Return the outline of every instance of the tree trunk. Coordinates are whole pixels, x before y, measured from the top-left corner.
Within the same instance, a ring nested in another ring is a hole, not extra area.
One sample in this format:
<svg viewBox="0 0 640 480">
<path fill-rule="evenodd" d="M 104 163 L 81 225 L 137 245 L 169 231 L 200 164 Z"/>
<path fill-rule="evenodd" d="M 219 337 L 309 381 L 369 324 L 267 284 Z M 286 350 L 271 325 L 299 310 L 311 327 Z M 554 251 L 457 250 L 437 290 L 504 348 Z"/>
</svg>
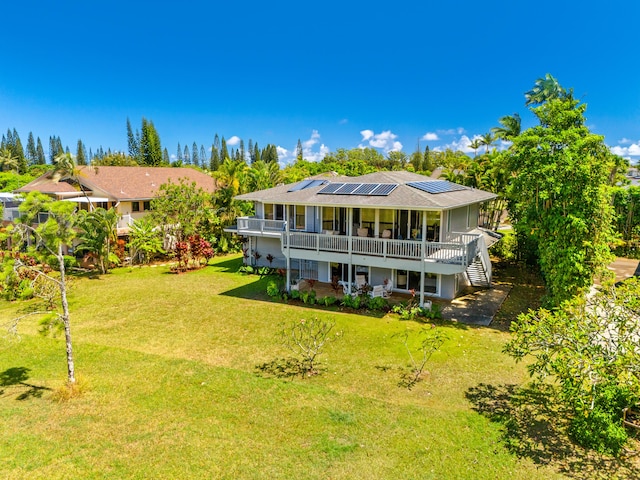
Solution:
<svg viewBox="0 0 640 480">
<path fill-rule="evenodd" d="M 76 382 L 72 343 L 70 327 L 70 319 L 66 288 L 64 259 L 61 242 L 58 248 L 58 257 L 60 276 L 61 274 L 60 283 L 61 301 L 63 312 L 62 319 L 64 327 L 66 345 L 68 376 L 68 383 L 73 384 Z"/>
</svg>

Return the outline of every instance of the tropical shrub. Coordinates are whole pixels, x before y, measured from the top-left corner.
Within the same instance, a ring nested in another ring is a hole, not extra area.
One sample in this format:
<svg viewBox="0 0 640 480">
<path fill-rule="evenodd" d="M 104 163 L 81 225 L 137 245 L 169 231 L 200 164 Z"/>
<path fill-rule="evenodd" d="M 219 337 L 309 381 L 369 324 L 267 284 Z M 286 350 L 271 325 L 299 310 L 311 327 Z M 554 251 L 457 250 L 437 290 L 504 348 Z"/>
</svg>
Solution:
<svg viewBox="0 0 640 480">
<path fill-rule="evenodd" d="M 634 277 L 617 286 L 609 284 L 587 298 L 577 297 L 565 302 L 555 310 L 541 309 L 522 314 L 511 324 L 512 340 L 506 344 L 504 351 L 518 360 L 527 360 L 529 373 L 535 380 L 544 380 L 551 375 L 559 384 L 559 401 L 569 413 L 571 422 L 570 435 L 578 444 L 606 453 L 618 454 L 627 436 L 622 426 L 622 409 L 633 405 L 640 397 L 640 372 L 638 368 L 638 339 L 640 335 L 640 324 L 637 319 L 640 309 L 640 279 Z"/>
<path fill-rule="evenodd" d="M 139 261 L 140 263 L 147 264 L 157 255 L 165 254 L 163 247 L 163 242 L 160 233 L 160 229 L 154 227 L 149 218 L 145 217 L 135 221 L 131 227 L 129 243 L 127 245 L 129 249 L 131 260 L 133 262 Z"/>
<path fill-rule="evenodd" d="M 587 414 L 576 415 L 570 422 L 569 433 L 573 440 L 584 447 L 592 449 L 600 453 L 615 455 L 619 453 L 626 442 L 628 437 L 627 432 L 621 422 L 622 410 L 632 404 L 635 400 L 628 389 L 617 386 L 610 385 L 603 388 L 596 400 L 593 409 Z"/>
<path fill-rule="evenodd" d="M 337 303 L 338 299 L 334 296 L 326 296 L 318 300 L 318 303 L 328 307 L 333 305 Z"/>
<path fill-rule="evenodd" d="M 281 293 L 279 285 L 274 281 L 270 281 L 267 286 L 267 287 L 266 291 L 268 296 L 275 299 L 279 299 L 281 297 Z"/>
<path fill-rule="evenodd" d="M 298 292 L 300 293 L 300 297 L 302 300 L 304 304 L 314 305 L 316 302 L 316 293 L 314 290 L 310 290 L 308 291 Z"/>
<path fill-rule="evenodd" d="M 385 298 L 379 297 L 374 297 L 369 299 L 367 303 L 367 308 L 374 311 L 380 311 L 387 310 L 389 305 L 387 300 Z"/>
<path fill-rule="evenodd" d="M 209 242 L 198 235 L 192 235 L 185 241 L 176 241 L 173 253 L 178 263 L 172 270 L 180 272 L 201 268 L 207 265 L 208 261 L 214 256 L 214 252 Z"/>
</svg>

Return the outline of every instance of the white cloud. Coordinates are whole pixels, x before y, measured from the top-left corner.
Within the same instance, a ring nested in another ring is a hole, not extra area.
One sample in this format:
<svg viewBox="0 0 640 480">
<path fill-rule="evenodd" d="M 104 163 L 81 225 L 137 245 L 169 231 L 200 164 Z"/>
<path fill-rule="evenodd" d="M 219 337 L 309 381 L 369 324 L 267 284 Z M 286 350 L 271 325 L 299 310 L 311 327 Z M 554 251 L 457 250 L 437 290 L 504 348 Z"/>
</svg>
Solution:
<svg viewBox="0 0 640 480">
<path fill-rule="evenodd" d="M 331 150 L 325 145 L 321 144 L 319 148 L 319 151 L 315 152 L 309 151 L 304 151 L 303 156 L 305 160 L 312 162 L 318 162 L 322 160 Z"/>
<path fill-rule="evenodd" d="M 625 147 L 615 146 L 613 147 L 611 147 L 611 152 L 616 155 L 623 156 L 623 157 L 627 155 L 627 150 L 629 149 Z"/>
<path fill-rule="evenodd" d="M 617 143 L 623 144 L 632 143 L 632 140 L 628 139 L 625 137 L 624 137 Z"/>
<path fill-rule="evenodd" d="M 370 147 L 383 149 L 385 152 L 402 150 L 403 146 L 401 142 L 395 140 L 398 137 L 389 130 L 376 134 L 371 130 L 364 130 L 359 133 L 361 133 L 363 142 L 367 142 Z M 361 149 L 365 147 L 360 144 Z"/>
<path fill-rule="evenodd" d="M 458 140 L 454 140 L 450 143 L 436 147 L 434 150 L 439 151 L 443 151 L 449 149 L 455 151 L 460 151 L 467 154 L 474 153 L 474 150 L 470 146 L 472 141 L 481 136 L 477 135 L 470 139 L 467 135 L 462 135 Z"/>
<path fill-rule="evenodd" d="M 277 146 L 276 148 L 278 156 L 278 157 L 281 161 L 283 158 L 287 158 L 289 155 L 290 154 L 288 150 L 280 146 Z"/>
<path fill-rule="evenodd" d="M 234 135 L 234 136 L 231 137 L 226 141 L 227 145 L 232 146 L 240 145 L 239 144 L 241 140 L 240 137 Z"/>
<path fill-rule="evenodd" d="M 428 141 L 438 141 L 439 139 L 439 137 L 437 133 L 433 132 L 426 132 L 421 139 L 421 140 Z"/>
<path fill-rule="evenodd" d="M 466 130 L 461 127 L 457 127 L 459 128 L 451 129 L 443 129 L 437 130 L 437 134 L 450 136 L 451 135 L 462 135 L 466 133 Z"/>
<path fill-rule="evenodd" d="M 303 148 L 303 153 L 305 149 L 311 149 L 311 147 L 319 142 L 320 136 L 319 132 L 317 130 L 313 130 L 310 139 L 306 140 L 307 141 L 302 142 Z"/>
<path fill-rule="evenodd" d="M 631 157 L 636 157 L 640 156 L 640 143 L 633 143 L 627 147 L 625 146 L 617 146 L 611 147 L 611 151 L 613 154 L 621 156 L 626 158 Z"/>
<path fill-rule="evenodd" d="M 318 148 L 314 150 L 314 147 L 320 143 L 321 136 L 317 130 L 313 130 L 309 139 L 301 142 L 303 149 L 303 158 L 308 161 L 313 162 L 321 161 L 330 151 L 329 147 L 321 143 Z M 279 161 L 283 166 L 296 161 L 297 145 L 290 150 L 280 146 L 277 147 Z"/>
<path fill-rule="evenodd" d="M 374 132 L 371 130 L 363 130 L 359 133 L 363 136 L 363 141 L 367 141 L 368 140 L 374 136 Z"/>
</svg>

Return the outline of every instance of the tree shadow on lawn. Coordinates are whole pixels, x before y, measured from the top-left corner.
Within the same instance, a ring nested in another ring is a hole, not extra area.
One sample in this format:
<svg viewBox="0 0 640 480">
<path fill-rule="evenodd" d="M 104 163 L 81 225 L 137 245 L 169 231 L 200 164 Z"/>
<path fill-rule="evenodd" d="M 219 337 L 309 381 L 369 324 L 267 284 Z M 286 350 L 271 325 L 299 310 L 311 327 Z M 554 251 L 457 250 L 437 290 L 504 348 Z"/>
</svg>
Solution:
<svg viewBox="0 0 640 480">
<path fill-rule="evenodd" d="M 272 278 L 268 276 L 259 277 L 258 275 L 252 275 L 255 277 L 255 281 L 227 291 L 219 293 L 221 295 L 239 298 L 266 301 L 271 301 L 270 297 L 266 294 L 267 285 Z"/>
<path fill-rule="evenodd" d="M 50 388 L 27 383 L 30 369 L 25 367 L 12 367 L 0 373 L 0 396 L 9 395 L 9 391 L 18 392 L 15 400 L 26 400 L 30 398 L 40 398 L 45 390 L 51 390 Z"/>
<path fill-rule="evenodd" d="M 636 452 L 630 453 L 623 453 L 617 458 L 601 455 L 591 451 L 587 451 L 571 442 L 567 435 L 568 417 L 557 405 L 554 399 L 554 390 L 552 386 L 538 385 L 523 387 L 510 384 L 496 386 L 482 383 L 475 387 L 471 387 L 464 395 L 473 405 L 473 409 L 492 421 L 503 425 L 503 439 L 507 449 L 520 458 L 525 457 L 540 465 L 548 465 L 571 478 L 579 479 L 640 478 L 640 462 Z M 631 439 L 629 444 L 637 448 L 637 440 Z"/>
<path fill-rule="evenodd" d="M 229 272 L 233 273 L 237 272 L 242 264 L 242 257 L 235 257 L 230 259 L 222 261 L 216 261 L 215 257 L 209 264 L 208 267 L 213 267 L 217 270 L 224 272 Z"/>
</svg>

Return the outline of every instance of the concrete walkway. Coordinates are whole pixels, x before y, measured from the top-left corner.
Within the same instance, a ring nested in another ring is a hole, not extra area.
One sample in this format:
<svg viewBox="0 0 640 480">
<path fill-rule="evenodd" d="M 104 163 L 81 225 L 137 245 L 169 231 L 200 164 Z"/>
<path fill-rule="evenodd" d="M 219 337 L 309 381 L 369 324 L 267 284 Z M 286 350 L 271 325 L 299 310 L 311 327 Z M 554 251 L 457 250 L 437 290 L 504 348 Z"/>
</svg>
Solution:
<svg viewBox="0 0 640 480">
<path fill-rule="evenodd" d="M 456 298 L 446 305 L 442 305 L 442 311 L 443 319 L 473 325 L 486 326 L 490 325 L 494 317 L 511 290 L 512 286 L 507 284 L 493 285 L 491 289 L 478 289 L 462 296 Z"/>
<path fill-rule="evenodd" d="M 455 299 L 448 303 L 438 302 L 442 309 L 443 319 L 472 325 L 489 326 L 511 289 L 511 285 L 505 284 L 498 284 L 489 289 L 480 289 L 474 290 Z M 620 282 L 633 276 L 640 276 L 640 260 L 617 258 L 608 268 L 614 272 L 616 281 Z"/>
</svg>

